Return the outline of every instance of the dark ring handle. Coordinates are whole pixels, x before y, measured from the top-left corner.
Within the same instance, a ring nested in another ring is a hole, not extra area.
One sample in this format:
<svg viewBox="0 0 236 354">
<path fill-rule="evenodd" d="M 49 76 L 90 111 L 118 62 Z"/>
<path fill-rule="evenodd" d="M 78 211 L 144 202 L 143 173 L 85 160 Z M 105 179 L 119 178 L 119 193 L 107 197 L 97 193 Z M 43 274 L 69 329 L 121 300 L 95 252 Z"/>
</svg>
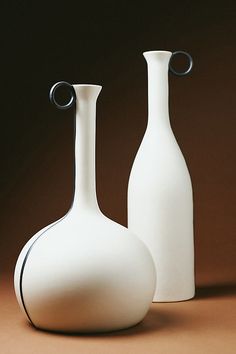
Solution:
<svg viewBox="0 0 236 354">
<path fill-rule="evenodd" d="M 72 85 L 67 82 L 63 81 L 62 81 L 55 83 L 52 87 L 49 94 L 49 97 L 52 104 L 56 104 L 54 105 L 59 109 L 65 110 L 71 107 L 74 103 L 76 99 L 76 97 L 74 89 Z M 56 101 L 55 96 L 55 92 L 60 86 L 65 86 L 69 88 L 70 94 L 71 96 L 69 102 L 64 105 L 61 105 Z"/>
<path fill-rule="evenodd" d="M 171 72 L 175 75 L 180 76 L 184 76 L 188 74 L 192 69 L 193 65 L 193 60 L 190 54 L 184 51 L 175 51 L 177 52 L 173 52 L 169 62 L 169 68 Z M 179 54 L 187 56 L 187 57 L 189 60 L 189 66 L 187 70 L 183 72 L 177 72 L 176 69 L 175 71 L 171 65 L 172 59 L 173 61 L 174 56 L 179 55 Z"/>
</svg>

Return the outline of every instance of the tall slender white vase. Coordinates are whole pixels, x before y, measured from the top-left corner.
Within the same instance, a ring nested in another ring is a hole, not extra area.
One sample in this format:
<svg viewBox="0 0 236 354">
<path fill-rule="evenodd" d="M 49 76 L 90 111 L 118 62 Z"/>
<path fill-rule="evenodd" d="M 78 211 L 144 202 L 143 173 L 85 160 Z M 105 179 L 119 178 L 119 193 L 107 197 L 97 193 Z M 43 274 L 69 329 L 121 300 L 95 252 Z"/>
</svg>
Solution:
<svg viewBox="0 0 236 354">
<path fill-rule="evenodd" d="M 21 252 L 16 265 L 14 282 L 17 299 L 23 311 L 35 327 L 48 330 L 70 332 L 96 332 L 116 330 L 128 327 L 136 324 L 142 320 L 148 311 L 155 289 L 155 268 L 151 255 L 144 243 L 127 229 L 104 216 L 101 212 L 97 203 L 95 183 L 95 131 L 96 101 L 102 86 L 92 85 L 74 85 L 72 99 L 68 106 L 76 99 L 75 170 L 75 189 L 72 207 L 64 217 L 43 229 L 30 239 Z"/>
<path fill-rule="evenodd" d="M 195 292 L 194 277 L 194 251 L 193 228 L 193 204 L 191 179 L 183 156 L 172 131 L 169 118 L 168 97 L 168 79 L 169 63 L 172 53 L 168 51 L 152 51 L 144 53 L 148 68 L 148 121 L 146 131 L 134 161 L 130 176 L 128 187 L 128 228 L 142 239 L 148 247 L 153 257 L 156 268 L 156 289 L 153 302 L 166 302 L 186 300 L 192 298 Z"/>
</svg>

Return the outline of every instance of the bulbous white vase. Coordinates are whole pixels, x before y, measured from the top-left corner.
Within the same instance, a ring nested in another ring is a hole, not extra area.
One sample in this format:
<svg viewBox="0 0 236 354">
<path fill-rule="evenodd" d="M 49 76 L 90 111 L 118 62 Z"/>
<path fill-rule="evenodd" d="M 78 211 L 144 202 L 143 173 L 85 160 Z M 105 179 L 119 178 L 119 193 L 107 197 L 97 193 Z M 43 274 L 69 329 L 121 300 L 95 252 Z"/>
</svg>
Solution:
<svg viewBox="0 0 236 354">
<path fill-rule="evenodd" d="M 142 241 L 125 228 L 109 219 L 102 214 L 97 203 L 95 185 L 95 127 L 96 101 L 102 86 L 92 85 L 73 85 L 76 100 L 75 172 L 75 192 L 72 207 L 64 217 L 40 231 L 30 239 L 21 252 L 16 265 L 14 282 L 16 295 L 21 308 L 35 327 L 47 330 L 69 332 L 93 332 L 117 330 L 135 325 L 143 319 L 149 308 L 155 290 L 155 267 L 150 253 Z"/>
<path fill-rule="evenodd" d="M 128 189 L 128 228 L 142 239 L 149 249 L 153 257 L 156 268 L 156 289 L 153 301 L 158 302 L 180 301 L 192 298 L 195 292 L 194 277 L 194 253 L 193 230 L 193 210 L 192 189 L 190 177 L 185 161 L 172 131 L 169 118 L 168 95 L 168 79 L 169 63 L 172 53 L 167 51 L 152 51 L 144 53 L 148 68 L 148 122 L 146 131 L 134 161 L 129 180 Z"/>
</svg>

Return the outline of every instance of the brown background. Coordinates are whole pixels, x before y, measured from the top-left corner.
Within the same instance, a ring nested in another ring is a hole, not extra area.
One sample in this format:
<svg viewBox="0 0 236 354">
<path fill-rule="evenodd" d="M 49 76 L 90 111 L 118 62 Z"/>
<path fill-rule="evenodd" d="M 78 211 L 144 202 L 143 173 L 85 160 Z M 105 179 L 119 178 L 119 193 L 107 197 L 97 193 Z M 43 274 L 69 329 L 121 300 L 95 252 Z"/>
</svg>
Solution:
<svg viewBox="0 0 236 354">
<path fill-rule="evenodd" d="M 48 101 L 48 92 L 54 82 L 64 80 L 73 83 L 91 83 L 104 85 L 97 106 L 97 191 L 100 207 L 107 216 L 126 226 L 126 195 L 129 172 L 147 123 L 147 80 L 146 65 L 141 53 L 146 50 L 186 50 L 194 57 L 194 68 L 190 76 L 182 78 L 170 76 L 170 110 L 172 127 L 188 164 L 194 188 L 195 216 L 196 280 L 200 292 L 212 294 L 232 288 L 236 277 L 236 225 L 235 210 L 236 190 L 235 186 L 236 174 L 235 158 L 236 144 L 235 90 L 236 62 L 236 6 L 234 1 L 219 5 L 214 2 L 203 1 L 201 5 L 187 1 L 147 1 L 140 5 L 136 2 L 86 2 L 79 1 L 49 2 L 43 7 L 40 2 L 20 1 L 10 1 L 2 6 L 3 40 L 1 44 L 3 64 L 1 70 L 2 107 L 1 114 L 1 224 L 1 270 L 6 274 L 12 274 L 16 260 L 21 248 L 30 237 L 44 226 L 65 214 L 71 203 L 73 188 L 73 109 L 65 112 L 56 110 Z"/>
</svg>

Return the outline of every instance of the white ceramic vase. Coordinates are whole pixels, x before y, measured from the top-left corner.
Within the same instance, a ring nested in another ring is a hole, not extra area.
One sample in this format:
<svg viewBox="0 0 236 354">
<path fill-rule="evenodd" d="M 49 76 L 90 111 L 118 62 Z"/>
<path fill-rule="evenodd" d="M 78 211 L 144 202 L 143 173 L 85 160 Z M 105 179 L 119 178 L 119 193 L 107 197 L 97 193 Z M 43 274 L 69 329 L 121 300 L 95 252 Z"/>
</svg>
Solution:
<svg viewBox="0 0 236 354">
<path fill-rule="evenodd" d="M 168 51 L 152 51 L 144 53 L 148 68 L 148 122 L 146 131 L 134 161 L 130 176 L 128 188 L 128 228 L 142 239 L 148 247 L 153 257 L 156 268 L 156 289 L 153 302 L 166 302 L 186 300 L 192 298 L 195 292 L 194 277 L 194 251 L 193 228 L 193 204 L 191 179 L 183 156 L 172 131 L 169 118 L 168 95 L 168 79 L 169 63 L 172 53 Z"/>
<path fill-rule="evenodd" d="M 16 265 L 14 282 L 16 295 L 21 308 L 35 327 L 47 330 L 69 332 L 95 332 L 116 330 L 135 325 L 143 319 L 149 308 L 155 289 L 155 268 L 151 255 L 144 243 L 127 229 L 104 216 L 101 212 L 97 203 L 95 183 L 95 131 L 96 101 L 102 86 L 92 85 L 73 85 L 76 100 L 75 173 L 75 188 L 74 199 L 71 209 L 64 217 L 40 231 L 30 239 L 21 252 Z"/>
</svg>

